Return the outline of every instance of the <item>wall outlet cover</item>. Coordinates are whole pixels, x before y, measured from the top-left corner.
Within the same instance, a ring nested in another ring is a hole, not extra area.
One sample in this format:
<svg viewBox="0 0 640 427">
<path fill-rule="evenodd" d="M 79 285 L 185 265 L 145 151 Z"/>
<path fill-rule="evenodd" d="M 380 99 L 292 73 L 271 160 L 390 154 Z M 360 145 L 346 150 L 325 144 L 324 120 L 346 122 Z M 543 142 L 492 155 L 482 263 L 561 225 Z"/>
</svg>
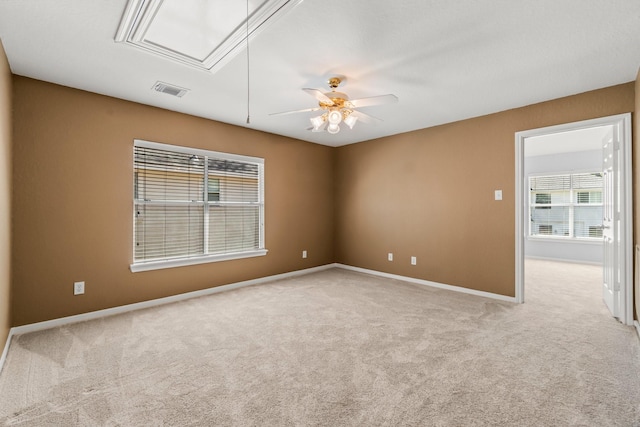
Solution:
<svg viewBox="0 0 640 427">
<path fill-rule="evenodd" d="M 74 282 L 74 295 L 79 295 L 84 294 L 85 290 L 85 282 L 83 281 L 79 282 Z"/>
</svg>

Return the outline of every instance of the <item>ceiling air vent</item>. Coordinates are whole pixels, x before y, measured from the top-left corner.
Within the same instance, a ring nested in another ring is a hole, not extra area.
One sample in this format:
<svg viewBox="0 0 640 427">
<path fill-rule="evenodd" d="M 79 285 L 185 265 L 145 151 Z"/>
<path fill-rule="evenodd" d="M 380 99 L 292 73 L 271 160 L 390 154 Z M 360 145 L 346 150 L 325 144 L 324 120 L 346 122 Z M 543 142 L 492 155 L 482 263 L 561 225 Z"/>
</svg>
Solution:
<svg viewBox="0 0 640 427">
<path fill-rule="evenodd" d="M 158 81 L 154 84 L 153 88 L 155 91 L 167 94 L 178 97 L 184 96 L 190 89 L 183 88 L 163 82 Z"/>
</svg>

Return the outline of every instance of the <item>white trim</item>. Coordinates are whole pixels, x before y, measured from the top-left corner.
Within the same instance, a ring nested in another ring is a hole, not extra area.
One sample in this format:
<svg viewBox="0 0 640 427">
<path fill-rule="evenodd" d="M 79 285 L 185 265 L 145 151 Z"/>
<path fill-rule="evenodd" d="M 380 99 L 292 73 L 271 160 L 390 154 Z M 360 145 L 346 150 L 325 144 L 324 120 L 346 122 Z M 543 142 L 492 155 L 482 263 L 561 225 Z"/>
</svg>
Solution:
<svg viewBox="0 0 640 427">
<path fill-rule="evenodd" d="M 527 178 L 531 177 L 554 176 L 567 175 L 582 174 L 597 173 L 601 171 L 590 168 L 578 168 L 580 169 L 556 170 L 551 171 L 543 172 L 545 171 L 539 172 L 532 172 L 527 175 Z M 532 157 L 525 157 L 526 159 L 530 159 Z M 597 150 L 587 150 L 590 151 L 599 151 Z M 566 154 L 573 154 L 571 153 L 563 153 Z"/>
<path fill-rule="evenodd" d="M 197 206 L 202 208 L 204 214 L 203 219 L 204 231 L 202 235 L 204 239 L 203 251 L 208 253 L 207 237 L 209 207 L 213 205 L 208 201 L 208 183 L 206 179 L 209 175 L 206 159 L 210 158 L 226 160 L 256 165 L 258 170 L 259 200 L 255 202 L 218 202 L 214 205 L 225 206 L 257 206 L 259 213 L 259 231 L 258 242 L 259 248 L 240 252 L 218 254 L 200 253 L 190 257 L 149 260 L 133 261 L 129 266 L 131 273 L 207 263 L 263 256 L 267 255 L 268 250 L 264 246 L 265 241 L 264 232 L 264 159 L 262 158 L 213 151 L 161 143 L 138 139 L 134 139 L 133 149 L 134 153 L 134 172 L 137 165 L 136 148 L 143 148 L 183 154 L 200 156 L 204 158 L 203 175 L 205 182 L 202 201 L 184 201 L 144 200 L 136 199 L 136 194 L 133 195 L 133 223 L 136 224 L 136 206 L 141 205 L 174 206 Z M 135 225 L 132 243 L 134 255 L 136 251 Z"/>
<path fill-rule="evenodd" d="M 404 276 L 387 273 L 337 263 L 335 266 L 339 268 L 382 277 L 399 280 L 422 285 L 457 292 L 469 294 L 477 296 L 495 299 L 503 301 L 515 303 L 516 302 L 516 298 L 488 292 L 450 285 Z"/>
<path fill-rule="evenodd" d="M 248 43 L 248 38 L 252 39 L 278 19 L 294 9 L 294 8 L 304 0 L 277 0 L 266 2 L 258 7 L 252 9 L 248 17 L 242 20 L 234 31 L 228 34 L 221 43 L 208 45 L 207 54 L 202 58 L 195 58 L 180 50 L 172 49 L 159 43 L 155 43 L 151 40 L 147 40 L 147 35 L 162 5 L 163 0 L 129 0 L 114 37 L 114 42 L 123 43 L 171 60 L 180 64 L 185 64 L 198 69 L 215 72 L 241 52 Z"/>
<path fill-rule="evenodd" d="M 8 353 L 12 338 L 13 337 L 15 328 L 10 328 L 4 348 L 1 356 L 0 357 L 0 373 L 2 372 Z"/>
<path fill-rule="evenodd" d="M 194 148 L 150 141 L 138 139 L 134 139 L 134 147 L 138 147 L 161 150 L 179 152 L 185 154 L 192 154 L 202 156 L 206 156 L 219 158 L 227 160 L 249 163 L 264 164 L 264 159 L 262 158 L 242 155 Z"/>
<path fill-rule="evenodd" d="M 624 205 L 622 227 L 624 231 L 621 240 L 621 251 L 624 262 L 624 270 L 622 275 L 620 295 L 624 302 L 621 306 L 620 320 L 627 325 L 633 325 L 632 303 L 633 299 L 633 284 L 632 277 L 633 265 L 632 238 L 633 234 L 632 213 L 631 129 L 631 113 L 625 113 L 606 117 L 516 132 L 515 137 L 515 148 L 516 156 L 515 160 L 516 202 L 515 259 L 516 300 L 520 303 L 524 302 L 524 241 L 525 237 L 524 223 L 524 217 L 526 210 L 524 203 L 524 143 L 526 138 L 556 133 L 608 125 L 619 126 L 621 133 L 620 137 L 623 163 L 620 168 L 623 175 L 624 195 L 621 201 Z"/>
<path fill-rule="evenodd" d="M 517 303 L 524 303 L 524 254 L 525 238 L 529 235 L 525 228 L 524 213 L 527 209 L 528 197 L 525 203 L 524 181 L 525 183 L 524 169 L 524 138 L 518 131 L 515 135 L 516 140 L 515 155 L 515 216 L 515 246 L 515 299 Z"/>
<path fill-rule="evenodd" d="M 12 328 L 12 335 L 19 335 L 85 321 L 92 320 L 133 311 L 167 304 L 235 289 L 239 288 L 288 278 L 312 273 L 329 269 L 335 267 L 335 263 L 286 273 L 284 273 L 210 288 L 142 302 L 125 305 L 71 316 L 25 325 Z"/>
<path fill-rule="evenodd" d="M 603 263 L 601 262 L 578 260 L 558 258 L 538 256 L 526 255 L 525 258 L 527 259 L 531 259 L 551 261 L 568 263 L 590 265 L 603 267 Z"/>
<path fill-rule="evenodd" d="M 565 244 L 573 244 L 596 245 L 603 245 L 603 242 L 601 238 L 586 238 L 566 237 L 562 237 L 550 236 L 544 237 L 541 235 L 534 236 L 527 236 L 526 239 L 527 241 L 536 242 L 541 242 Z"/>
<path fill-rule="evenodd" d="M 267 255 L 268 250 L 264 249 L 259 250 L 235 253 L 231 253 L 216 255 L 211 255 L 180 259 L 155 261 L 149 262 L 143 262 L 130 265 L 131 273 L 177 267 L 193 265 L 206 263 L 223 261 L 240 259 Z"/>
<path fill-rule="evenodd" d="M 0 360 L 0 372 L 1 372 L 8 353 L 11 341 L 13 336 L 34 332 L 86 321 L 93 320 L 134 311 L 182 301 L 190 299 L 263 283 L 309 274 L 334 268 L 339 268 L 391 279 L 399 280 L 426 286 L 509 302 L 516 302 L 515 298 L 497 294 L 455 286 L 403 276 L 335 263 L 311 268 L 254 279 L 176 295 L 172 296 L 95 311 L 11 328 Z"/>
<path fill-rule="evenodd" d="M 322 271 L 333 268 L 340 268 L 372 275 L 399 280 L 442 289 L 510 302 L 516 302 L 515 298 L 497 294 L 434 282 L 355 267 L 337 263 L 333 263 L 311 268 L 254 279 L 181 294 L 172 296 L 95 311 L 11 328 L 3 356 L 2 363 L 9 346 L 9 342 L 12 336 L 49 329 L 70 324 L 96 319 L 167 304 L 244 287 Z"/>
<path fill-rule="evenodd" d="M 622 122 L 621 126 L 623 133 L 620 138 L 622 147 L 620 147 L 624 164 L 623 176 L 625 193 L 622 202 L 624 204 L 623 211 L 624 215 L 622 228 L 627 234 L 622 236 L 621 249 L 625 258 L 625 268 L 622 274 L 624 278 L 624 283 L 623 287 L 620 291 L 623 296 L 625 305 L 623 316 L 620 321 L 628 325 L 632 325 L 634 320 L 633 311 L 633 289 L 634 285 L 633 276 L 633 264 L 634 256 L 633 249 L 633 190 L 632 150 L 633 138 L 631 124 L 631 113 L 627 113 L 619 116 Z"/>
</svg>

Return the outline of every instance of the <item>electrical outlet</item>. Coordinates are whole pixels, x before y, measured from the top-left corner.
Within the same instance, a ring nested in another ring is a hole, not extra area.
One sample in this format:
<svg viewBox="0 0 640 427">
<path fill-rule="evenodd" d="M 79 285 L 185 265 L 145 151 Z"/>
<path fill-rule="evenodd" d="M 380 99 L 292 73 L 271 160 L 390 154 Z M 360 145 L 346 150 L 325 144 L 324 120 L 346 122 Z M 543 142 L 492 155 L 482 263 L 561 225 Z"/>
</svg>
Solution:
<svg viewBox="0 0 640 427">
<path fill-rule="evenodd" d="M 393 253 L 388 253 L 388 261 L 393 261 Z"/>
<path fill-rule="evenodd" d="M 302 252 L 302 258 L 307 258 L 307 252 L 308 251 L 304 250 Z"/>
<path fill-rule="evenodd" d="M 417 265 L 417 258 L 414 256 L 412 256 L 411 259 L 411 265 Z"/>
<path fill-rule="evenodd" d="M 74 295 L 79 295 L 84 294 L 85 290 L 85 282 L 83 281 L 79 282 L 74 282 Z"/>
</svg>

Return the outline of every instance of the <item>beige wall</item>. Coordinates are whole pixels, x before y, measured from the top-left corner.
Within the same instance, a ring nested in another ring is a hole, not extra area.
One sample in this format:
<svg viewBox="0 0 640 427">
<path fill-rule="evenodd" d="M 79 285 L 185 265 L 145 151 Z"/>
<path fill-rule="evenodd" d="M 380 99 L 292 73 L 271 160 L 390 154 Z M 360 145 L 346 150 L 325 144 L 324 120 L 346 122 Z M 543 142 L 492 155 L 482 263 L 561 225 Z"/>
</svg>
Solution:
<svg viewBox="0 0 640 427">
<path fill-rule="evenodd" d="M 638 102 L 634 82 L 495 114 L 339 148 L 326 147 L 193 117 L 16 76 L 13 80 L 14 187 L 13 292 L 13 326 L 47 320 L 335 262 L 506 295 L 514 296 L 514 227 L 515 132 L 530 129 L 633 111 Z M 128 272 L 132 256 L 132 140 L 136 138 L 266 158 L 266 241 L 269 254 L 265 257 L 138 273 Z M 72 296 L 73 281 L 86 280 L 86 295 Z M 493 201 L 495 189 L 502 189 L 504 201 Z M 418 266 L 410 266 L 410 256 L 418 256 Z M 301 250 L 309 250 L 309 259 L 301 260 Z M 387 262 L 387 252 L 394 252 L 395 261 Z"/>
<path fill-rule="evenodd" d="M 1 40 L 0 41 L 0 349 L 4 347 L 11 325 L 10 319 L 11 303 L 11 292 L 10 287 L 11 279 L 11 170 L 11 74 L 9 66 Z"/>
<path fill-rule="evenodd" d="M 229 125 L 20 77 L 14 75 L 14 154 L 13 325 L 17 326 L 211 287 L 325 264 L 333 262 L 333 152 L 332 148 Z M 132 196 L 133 170 L 132 147 L 134 138 L 265 158 L 265 207 L 267 256 L 131 274 L 128 267 L 132 260 Z M 72 296 L 73 281 L 86 281 L 86 295 Z M 301 259 L 301 251 L 308 250 L 309 258 Z"/>
<path fill-rule="evenodd" d="M 339 148 L 336 161 L 336 261 L 354 266 L 510 296 L 515 296 L 515 150 L 514 133 L 519 131 L 634 111 L 634 82 L 490 115 Z M 494 190 L 503 190 L 503 201 L 494 201 Z M 410 266 L 410 256 L 417 256 L 417 266 Z M 387 261 L 387 252 L 394 252 L 394 262 Z"/>
</svg>

